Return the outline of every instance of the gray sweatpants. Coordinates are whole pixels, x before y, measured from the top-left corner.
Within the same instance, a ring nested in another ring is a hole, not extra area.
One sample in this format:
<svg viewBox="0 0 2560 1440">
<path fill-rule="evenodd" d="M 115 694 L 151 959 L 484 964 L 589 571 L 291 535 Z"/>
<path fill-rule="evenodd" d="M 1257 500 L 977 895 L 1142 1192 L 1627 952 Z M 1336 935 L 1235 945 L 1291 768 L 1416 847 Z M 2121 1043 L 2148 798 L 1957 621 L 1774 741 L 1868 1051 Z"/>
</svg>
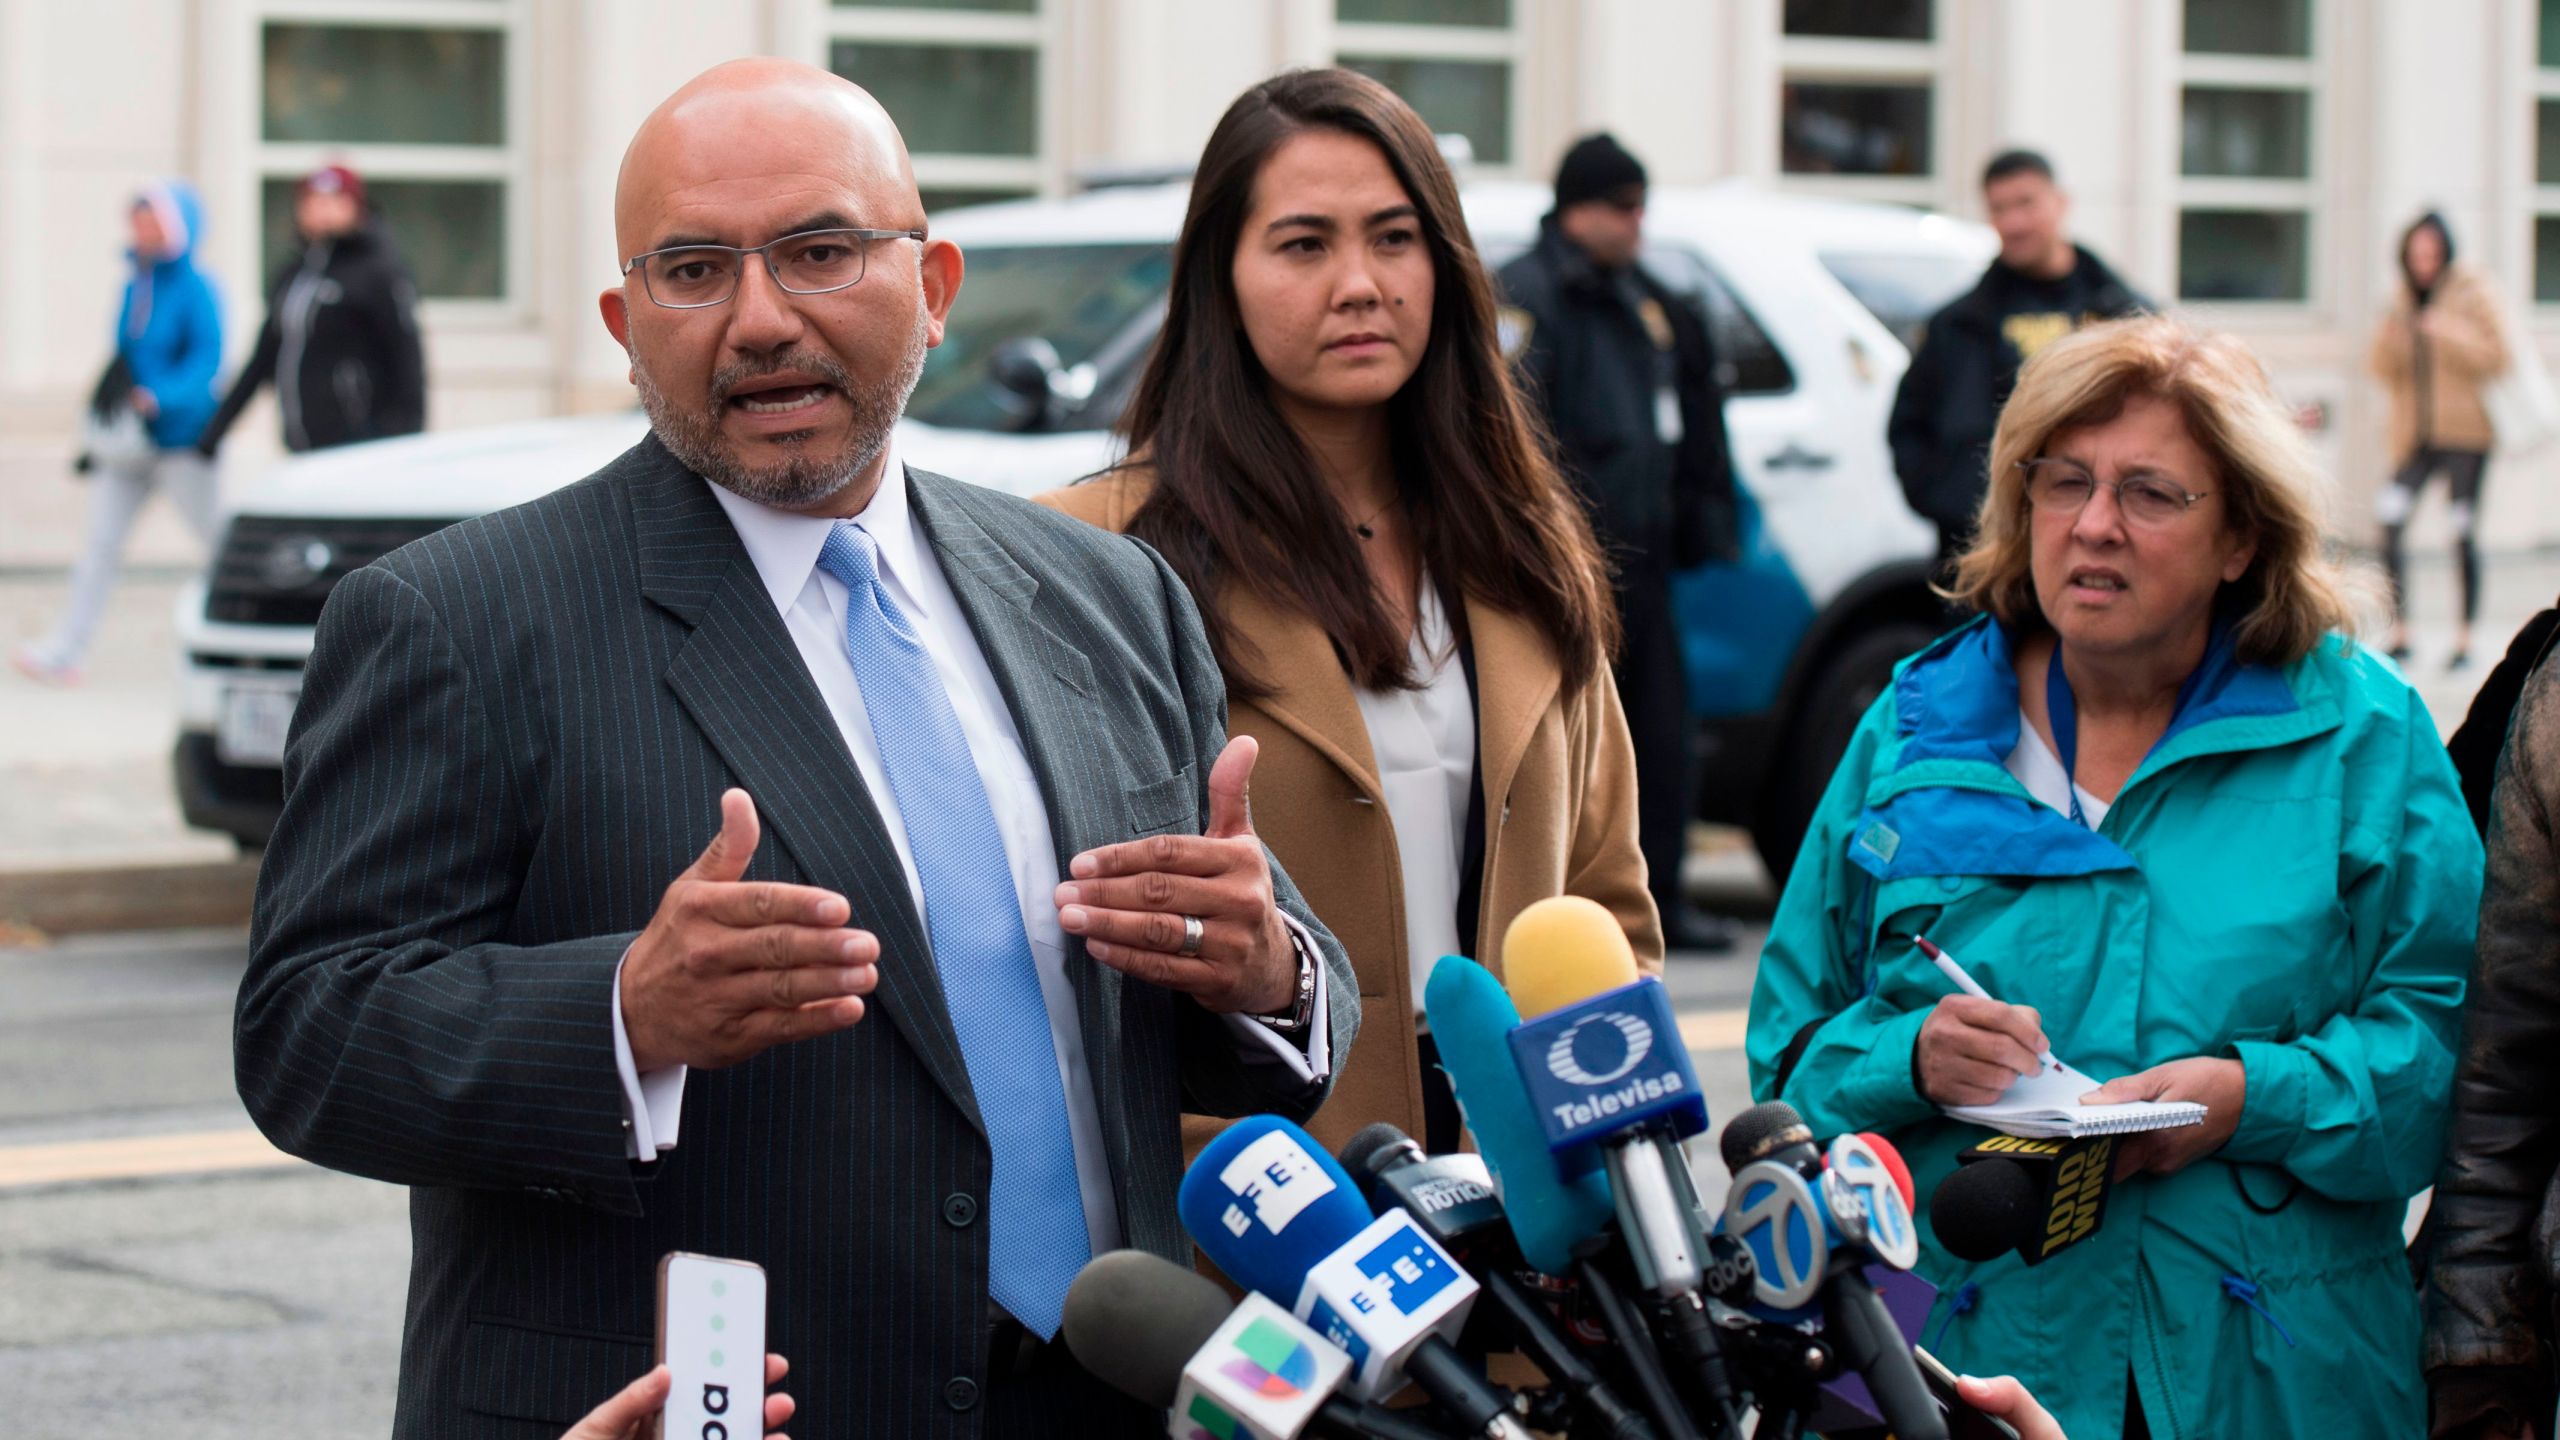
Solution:
<svg viewBox="0 0 2560 1440">
<path fill-rule="evenodd" d="M 77 665 L 88 649 L 118 574 L 133 523 L 155 489 L 162 489 L 201 541 L 212 542 L 218 508 L 216 468 L 191 448 L 159 451 L 151 460 L 137 466 L 102 466 L 89 477 L 92 492 L 85 546 L 71 573 L 69 600 L 51 634 L 34 648 L 46 663 L 66 668 Z"/>
</svg>

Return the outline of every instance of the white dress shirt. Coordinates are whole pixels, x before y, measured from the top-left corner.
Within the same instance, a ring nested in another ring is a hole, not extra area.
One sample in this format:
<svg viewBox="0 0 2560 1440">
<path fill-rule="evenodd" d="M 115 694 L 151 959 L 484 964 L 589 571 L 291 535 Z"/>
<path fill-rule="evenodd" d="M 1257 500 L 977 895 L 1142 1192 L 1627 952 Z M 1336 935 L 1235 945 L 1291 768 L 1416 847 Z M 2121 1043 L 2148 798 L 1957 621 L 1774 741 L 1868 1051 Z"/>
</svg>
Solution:
<svg viewBox="0 0 2560 1440">
<path fill-rule="evenodd" d="M 935 663 L 985 788 L 1008 857 L 1055 1042 L 1079 1183 L 1094 1254 L 1120 1246 L 1121 1232 L 1074 992 L 1065 970 L 1066 943 L 1053 898 L 1059 879 L 1053 832 L 1012 716 L 933 550 L 914 524 L 902 467 L 892 446 L 871 504 L 854 518 L 876 541 L 882 580 Z M 714 485 L 713 494 L 723 506 L 843 737 L 898 855 L 917 914 L 924 913 L 924 891 L 842 634 L 848 588 L 816 565 L 819 551 L 836 521 L 765 507 Z M 617 971 L 613 1023 L 617 1067 L 623 1083 L 633 1159 L 649 1160 L 675 1146 L 685 1066 L 637 1074 L 621 1016 Z M 1241 1046 L 1272 1057 L 1311 1083 L 1330 1068 L 1324 971 L 1318 962 L 1315 1016 L 1304 1051 L 1246 1016 L 1225 1016 Z M 930 957 L 883 955 L 881 965 L 931 966 Z M 1288 921 L 1306 954 L 1317 952 L 1293 921 Z M 862 925 L 864 899 L 855 895 L 853 925 Z"/>
<path fill-rule="evenodd" d="M 1440 599 L 1426 575 L 1419 591 L 1416 625 L 1409 644 L 1410 664 L 1425 683 L 1419 690 L 1354 690 L 1367 730 L 1400 861 L 1407 960 L 1414 1016 L 1423 1019 L 1425 985 L 1438 958 L 1460 951 L 1457 910 L 1464 837 L 1477 748 L 1475 707 Z"/>
<path fill-rule="evenodd" d="M 2048 745 L 2022 709 L 2019 716 L 2019 742 L 2006 758 L 2003 767 L 2026 788 L 2033 798 L 2068 817 L 2071 801 L 2076 795 L 2087 827 L 2094 831 L 2102 824 L 2112 805 L 2077 785 L 2065 771 L 2054 749 Z"/>
</svg>

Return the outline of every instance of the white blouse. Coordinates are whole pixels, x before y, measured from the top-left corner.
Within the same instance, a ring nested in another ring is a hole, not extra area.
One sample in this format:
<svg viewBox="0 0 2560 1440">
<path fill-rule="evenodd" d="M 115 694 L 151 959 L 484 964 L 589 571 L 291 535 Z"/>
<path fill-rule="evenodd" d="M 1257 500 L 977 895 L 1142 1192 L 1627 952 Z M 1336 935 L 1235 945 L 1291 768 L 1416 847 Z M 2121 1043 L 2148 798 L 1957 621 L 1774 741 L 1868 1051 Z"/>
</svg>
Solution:
<svg viewBox="0 0 2560 1440">
<path fill-rule="evenodd" d="M 2034 799 L 2068 816 L 2071 799 L 2076 794 L 2088 828 L 2094 830 L 2103 824 L 2111 804 L 2072 782 L 2052 747 L 2048 745 L 2022 709 L 2019 716 L 2019 742 L 2006 758 L 2003 766 L 2026 788 Z"/>
<path fill-rule="evenodd" d="M 1427 681 L 1420 690 L 1374 690 L 1355 686 L 1400 858 L 1406 943 L 1414 1013 L 1423 1016 L 1425 982 L 1439 957 L 1459 951 L 1456 905 L 1477 742 L 1474 705 L 1448 619 L 1427 575 L 1421 586 L 1410 653 L 1415 673 Z"/>
</svg>

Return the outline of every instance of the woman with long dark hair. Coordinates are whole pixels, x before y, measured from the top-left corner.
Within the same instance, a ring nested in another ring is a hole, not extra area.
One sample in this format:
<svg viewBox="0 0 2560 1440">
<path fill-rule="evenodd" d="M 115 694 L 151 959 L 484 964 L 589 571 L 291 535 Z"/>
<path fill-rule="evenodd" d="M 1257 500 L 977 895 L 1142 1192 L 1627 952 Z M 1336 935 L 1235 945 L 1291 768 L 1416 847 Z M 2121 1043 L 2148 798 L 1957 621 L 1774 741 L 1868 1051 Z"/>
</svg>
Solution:
<svg viewBox="0 0 2560 1440">
<path fill-rule="evenodd" d="M 1499 353 L 1492 291 L 1431 132 L 1407 104 L 1367 76 L 1329 69 L 1289 72 L 1247 90 L 1217 124 L 1196 171 L 1162 335 L 1124 422 L 1131 460 L 1045 501 L 1091 522 L 1143 538 L 1163 554 L 1197 599 L 1229 688 L 1231 732 L 1259 739 L 1255 826 L 1352 955 L 1367 1024 L 1312 1132 L 1330 1146 L 1383 1119 L 1441 1151 L 1457 1146 L 1460 1121 L 1430 1044 L 1422 985 L 1442 954 L 1469 954 L 1501 974 L 1500 938 L 1528 903 L 1564 892 L 1609 907 L 1647 968 L 1659 969 L 1662 936 L 1637 843 L 1633 756 L 1608 669 L 1617 631 L 1604 564 L 1586 519 L 1555 467 Z"/>
</svg>

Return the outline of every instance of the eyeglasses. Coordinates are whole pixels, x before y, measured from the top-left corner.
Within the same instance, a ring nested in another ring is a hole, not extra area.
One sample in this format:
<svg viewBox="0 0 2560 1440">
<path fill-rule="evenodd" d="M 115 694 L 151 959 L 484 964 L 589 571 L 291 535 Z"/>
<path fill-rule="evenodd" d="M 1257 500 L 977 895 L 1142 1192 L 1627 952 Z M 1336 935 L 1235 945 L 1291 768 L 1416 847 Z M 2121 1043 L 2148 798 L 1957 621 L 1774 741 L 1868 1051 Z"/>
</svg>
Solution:
<svg viewBox="0 0 2560 1440">
<path fill-rule="evenodd" d="M 864 279 L 870 242 L 900 239 L 926 240 L 925 230 L 834 228 L 808 231 L 782 237 L 763 246 L 746 248 L 707 244 L 675 246 L 631 257 L 621 268 L 625 276 L 638 269 L 651 300 L 665 308 L 706 308 L 733 298 L 749 256 L 761 257 L 775 282 L 787 292 L 806 296 L 848 289 Z"/>
<path fill-rule="evenodd" d="M 2212 492 L 2190 492 L 2169 479 L 2154 474 L 2138 474 L 2114 482 L 2101 482 L 2080 464 L 2050 458 L 2038 458 L 2019 463 L 2026 476 L 2026 495 L 2033 508 L 2056 515 L 2080 513 L 2101 486 L 2112 491 L 2119 511 L 2129 523 L 2145 527 L 2165 525 L 2188 512 L 2197 501 L 2207 498 Z"/>
</svg>

